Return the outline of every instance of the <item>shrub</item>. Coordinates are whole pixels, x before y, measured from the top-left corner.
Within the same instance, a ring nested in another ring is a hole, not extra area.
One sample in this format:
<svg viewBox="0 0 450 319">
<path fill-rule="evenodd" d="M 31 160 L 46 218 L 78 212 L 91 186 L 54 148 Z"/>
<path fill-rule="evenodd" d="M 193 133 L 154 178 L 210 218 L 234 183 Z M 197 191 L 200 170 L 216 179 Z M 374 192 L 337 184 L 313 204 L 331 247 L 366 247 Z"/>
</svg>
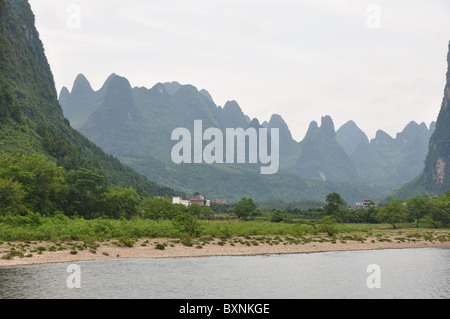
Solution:
<svg viewBox="0 0 450 319">
<path fill-rule="evenodd" d="M 120 239 L 119 237 L 119 244 L 120 246 L 129 247 L 129 248 L 133 247 L 135 243 L 134 241 L 130 239 L 125 237 L 121 237 Z"/>
<path fill-rule="evenodd" d="M 193 241 L 190 235 L 186 233 L 184 233 L 180 238 L 180 242 L 185 246 L 192 247 L 193 245 Z"/>
<path fill-rule="evenodd" d="M 155 249 L 160 250 L 164 250 L 167 245 L 168 244 L 163 243 L 165 244 L 157 243 L 155 247 Z"/>
<path fill-rule="evenodd" d="M 328 234 L 329 236 L 333 236 L 338 233 L 337 224 L 336 220 L 331 216 L 325 216 L 320 222 L 318 229 L 320 232 L 324 232 Z"/>
</svg>

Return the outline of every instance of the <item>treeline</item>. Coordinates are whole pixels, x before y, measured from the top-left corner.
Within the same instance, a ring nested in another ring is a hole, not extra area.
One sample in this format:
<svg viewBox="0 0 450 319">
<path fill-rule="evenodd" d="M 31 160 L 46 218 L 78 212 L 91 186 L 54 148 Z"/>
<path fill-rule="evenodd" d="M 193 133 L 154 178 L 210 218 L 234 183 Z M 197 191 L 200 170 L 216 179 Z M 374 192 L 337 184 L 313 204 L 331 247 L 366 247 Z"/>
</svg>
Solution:
<svg viewBox="0 0 450 319">
<path fill-rule="evenodd" d="M 111 184 L 101 170 L 77 169 L 67 170 L 39 154 L 15 156 L 10 154 L 6 154 L 0 157 L 0 216 L 22 216 L 35 213 L 49 217 L 60 214 L 70 217 L 78 216 L 87 219 L 103 218 L 119 219 L 123 218 L 130 219 L 135 216 L 151 217 L 157 219 L 166 215 L 175 214 L 172 210 L 180 208 L 169 204 L 168 202 L 153 198 L 154 194 L 150 194 L 142 190 L 138 191 L 130 187 L 121 187 Z M 192 215 L 201 214 L 207 215 L 211 212 L 193 212 Z"/>
<path fill-rule="evenodd" d="M 425 225 L 437 228 L 448 228 L 450 225 L 450 190 L 440 196 L 435 195 L 429 196 L 419 196 L 406 200 L 394 199 L 378 206 L 373 202 L 364 209 L 349 209 L 347 204 L 338 193 L 330 193 L 326 198 L 326 204 L 320 209 L 310 209 L 306 210 L 296 209 L 276 209 L 271 211 L 270 217 L 272 222 L 291 222 L 296 219 L 307 219 L 313 221 L 323 220 L 325 218 L 331 218 L 337 223 L 367 223 L 371 224 L 386 223 L 392 225 L 395 230 L 400 223 L 413 223 L 416 228 Z"/>
<path fill-rule="evenodd" d="M 380 209 L 377 218 L 383 222 L 391 224 L 393 228 L 397 228 L 397 224 L 405 222 L 414 222 L 416 227 L 419 227 L 422 223 L 431 225 L 435 228 L 448 228 L 450 225 L 450 189 L 446 193 L 440 196 L 422 196 L 414 197 L 406 201 L 397 199 L 393 199 Z"/>
<path fill-rule="evenodd" d="M 238 204 L 224 205 L 213 204 L 209 207 L 174 205 L 170 201 L 131 187 L 122 187 L 112 184 L 101 170 L 77 169 L 67 170 L 39 154 L 15 156 L 10 154 L 6 154 L 0 157 L 0 217 L 29 216 L 41 216 L 50 217 L 64 215 L 70 218 L 96 219 L 100 218 L 129 220 L 134 218 L 156 220 L 172 220 L 185 228 L 186 233 L 196 234 L 199 220 L 212 220 L 219 216 L 226 216 L 246 221 L 258 219 L 278 223 L 318 222 L 325 218 L 340 223 L 389 223 L 395 228 L 401 223 L 413 223 L 417 227 L 423 224 L 437 228 L 446 228 L 450 226 L 450 191 L 441 196 L 415 197 L 405 201 L 396 199 L 376 207 L 374 202 L 364 209 L 350 209 L 338 193 L 332 193 L 326 196 L 326 202 L 323 207 L 304 209 L 297 208 L 275 209 L 260 208 L 251 198 L 242 198 Z"/>
</svg>

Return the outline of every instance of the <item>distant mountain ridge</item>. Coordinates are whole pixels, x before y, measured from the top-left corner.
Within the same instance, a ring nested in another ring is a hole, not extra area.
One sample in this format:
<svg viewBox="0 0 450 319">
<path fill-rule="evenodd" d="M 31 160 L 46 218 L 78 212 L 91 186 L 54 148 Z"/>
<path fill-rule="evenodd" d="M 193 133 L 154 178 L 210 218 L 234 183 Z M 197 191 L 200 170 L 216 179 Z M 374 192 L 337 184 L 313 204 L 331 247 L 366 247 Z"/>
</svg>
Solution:
<svg viewBox="0 0 450 319">
<path fill-rule="evenodd" d="M 429 140 L 435 129 L 435 122 L 432 122 L 429 127 L 424 123 L 419 124 L 413 121 L 408 124 L 402 132 L 397 133 L 395 139 L 382 130 L 378 130 L 375 138 L 369 141 L 366 134 L 361 130 L 357 126 L 352 120 L 342 126 L 337 132 L 337 139 L 346 151 L 357 170 L 359 175 L 366 183 L 384 185 L 401 185 L 416 177 L 424 167 L 424 163 L 428 150 Z"/>
<path fill-rule="evenodd" d="M 242 110 L 237 101 L 229 100 L 223 107 L 216 105 L 211 95 L 204 89 L 199 90 L 191 85 L 183 85 L 177 82 L 158 83 L 149 89 L 142 87 L 133 87 L 125 78 L 113 73 L 98 91 L 94 92 L 85 77 L 81 74 L 75 79 L 71 93 L 66 87 L 61 90 L 60 100 L 64 113 L 73 125 L 107 152 L 119 157 L 122 161 L 159 183 L 165 182 L 182 187 L 188 191 L 193 185 L 212 184 L 217 185 L 208 187 L 212 192 L 221 187 L 210 179 L 205 180 L 198 176 L 193 183 L 193 176 L 187 178 L 189 169 L 171 165 L 170 153 L 174 143 L 169 139 L 174 128 L 184 127 L 192 131 L 194 120 L 202 120 L 204 128 L 215 127 L 223 131 L 227 128 L 247 128 L 255 125 L 269 128 L 278 128 L 280 132 L 280 157 L 281 173 L 284 177 L 291 175 L 300 181 L 308 180 L 331 184 L 338 183 L 348 190 L 356 185 L 371 184 L 362 178 L 349 147 L 356 150 L 355 141 L 347 141 L 342 133 L 346 127 L 336 130 L 331 116 L 323 116 L 320 125 L 313 120 L 304 139 L 299 142 L 294 140 L 287 124 L 280 115 L 274 113 L 269 122 L 261 123 L 256 119 L 251 120 Z M 206 169 L 215 178 L 225 179 L 233 186 L 233 178 L 225 174 L 226 168 L 210 167 Z M 254 171 L 251 165 L 234 165 L 234 173 L 245 174 Z M 122 84 L 111 91 L 110 87 L 117 82 Z M 109 92 L 115 92 L 116 96 L 111 97 Z M 382 184 L 392 186 L 390 181 Z M 192 171 L 201 172 L 199 168 Z M 361 131 L 362 140 L 365 134 Z M 397 186 L 404 181 L 398 181 Z"/>
<path fill-rule="evenodd" d="M 162 161 L 170 161 L 170 149 L 174 146 L 169 137 L 174 129 L 184 127 L 192 130 L 194 120 L 202 120 L 204 128 L 216 127 L 224 131 L 228 128 L 247 128 L 251 122 L 250 118 L 244 113 L 238 103 L 233 100 L 229 101 L 222 107 L 215 104 L 212 98 L 206 90 L 199 90 L 191 85 L 182 85 L 177 82 L 159 83 L 150 89 L 133 87 L 127 84 L 118 93 L 123 101 L 112 99 L 117 105 L 117 113 L 114 119 L 111 118 L 103 124 L 99 117 L 102 112 L 104 117 L 112 116 L 104 108 L 105 93 L 115 78 L 122 78 L 113 73 L 98 92 L 90 91 L 83 75 L 79 75 L 75 81 L 71 94 L 67 88 L 62 88 L 60 101 L 66 115 L 74 127 L 97 143 L 103 149 L 114 155 L 151 155 Z M 324 116 L 320 128 L 314 121 L 307 135 L 302 142 L 295 142 L 287 125 L 280 115 L 274 114 L 268 123 L 263 124 L 268 128 L 280 128 L 281 168 L 304 178 L 340 182 L 359 182 L 358 173 L 346 154 L 336 140 L 336 134 L 331 116 Z M 134 133 L 125 134 L 121 133 L 123 115 L 119 116 L 120 103 L 124 109 L 137 108 L 145 124 L 134 123 Z M 78 86 L 86 89 L 81 93 L 73 90 Z M 108 126 L 110 133 L 102 134 Z M 92 114 L 97 114 L 97 118 L 92 118 Z"/>
</svg>

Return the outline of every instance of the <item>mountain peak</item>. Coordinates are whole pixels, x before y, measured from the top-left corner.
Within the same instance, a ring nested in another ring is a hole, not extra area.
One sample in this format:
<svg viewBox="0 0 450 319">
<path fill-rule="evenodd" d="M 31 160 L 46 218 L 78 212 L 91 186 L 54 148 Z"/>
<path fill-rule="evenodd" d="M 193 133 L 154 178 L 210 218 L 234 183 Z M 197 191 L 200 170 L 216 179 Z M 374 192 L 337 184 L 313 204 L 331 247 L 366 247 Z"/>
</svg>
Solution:
<svg viewBox="0 0 450 319">
<path fill-rule="evenodd" d="M 182 85 L 172 94 L 175 95 L 180 96 L 193 95 L 197 95 L 199 92 L 197 88 L 194 85 L 188 84 L 184 85 Z M 171 94 L 169 91 L 167 92 L 170 94 Z M 167 86 L 166 89 L 167 91 Z"/>
<path fill-rule="evenodd" d="M 58 100 L 59 100 L 61 104 L 65 104 L 70 98 L 70 93 L 67 87 L 63 87 L 60 92 Z"/>
<path fill-rule="evenodd" d="M 234 100 L 230 100 L 232 101 L 227 101 L 223 108 L 223 110 L 227 111 L 228 112 L 233 112 L 242 113 L 242 110 L 238 103 Z"/>
<path fill-rule="evenodd" d="M 168 94 L 166 88 L 163 83 L 157 83 L 157 84 L 153 86 L 150 90 L 151 91 L 157 92 L 159 95 L 163 95 Z"/>
<path fill-rule="evenodd" d="M 255 128 L 255 129 L 259 129 L 261 126 L 259 120 L 256 118 L 255 118 L 249 123 L 248 127 Z"/>
<path fill-rule="evenodd" d="M 356 123 L 352 120 L 351 120 L 347 122 L 342 126 L 341 127 L 340 129 L 345 128 L 343 127 L 348 128 L 355 128 L 359 129 L 359 128 Z"/>
<path fill-rule="evenodd" d="M 327 115 L 327 116 L 322 117 L 321 122 L 321 130 L 323 134 L 332 136 L 332 135 L 334 136 L 336 132 L 335 129 L 334 123 L 331 117 L 332 116 Z"/>
<path fill-rule="evenodd" d="M 378 130 L 376 133 L 376 137 L 370 142 L 376 145 L 388 145 L 394 142 L 394 138 L 392 138 L 389 134 L 382 130 Z"/>
<path fill-rule="evenodd" d="M 309 128 L 305 137 L 305 140 L 314 142 L 315 141 L 321 140 L 322 142 L 335 140 L 336 136 L 336 132 L 332 118 L 329 116 L 325 116 L 321 118 L 321 123 L 320 128 L 316 121 L 311 121 Z"/>
<path fill-rule="evenodd" d="M 338 142 L 344 149 L 349 156 L 352 156 L 356 151 L 359 145 L 363 143 L 368 145 L 369 141 L 367 135 L 360 129 L 354 121 L 349 121 L 340 127 L 336 133 L 336 138 Z"/>
<path fill-rule="evenodd" d="M 63 98 L 67 98 L 70 94 L 70 93 L 67 87 L 62 87 L 62 88 L 59 95 L 59 99 Z"/>
<path fill-rule="evenodd" d="M 313 120 L 310 124 L 308 129 L 307 132 L 305 139 L 309 136 L 313 134 L 316 134 L 318 132 L 319 128 L 318 122 L 314 121 Z"/>
<path fill-rule="evenodd" d="M 83 94 L 88 94 L 94 92 L 89 82 L 83 74 L 79 74 L 76 78 L 74 82 L 72 90 L 72 94 L 78 95 Z"/>
<path fill-rule="evenodd" d="M 272 128 L 276 128 L 280 129 L 280 138 L 288 141 L 292 140 L 292 135 L 287 124 L 281 116 L 277 114 L 273 114 L 268 124 L 268 127 Z"/>
<path fill-rule="evenodd" d="M 178 82 L 174 81 L 172 82 L 168 82 L 162 83 L 166 91 L 169 95 L 172 95 L 177 92 L 180 87 L 183 86 Z"/>
<path fill-rule="evenodd" d="M 127 99 L 131 97 L 132 93 L 132 88 L 130 82 L 124 77 L 120 77 L 122 76 L 115 75 L 114 77 L 110 77 L 110 79 L 108 82 L 107 89 L 108 93 L 106 96 L 106 100 L 110 99 L 109 100 L 113 101 L 116 99 L 120 99 L 118 100 L 124 101 L 124 97 L 125 98 Z"/>
<path fill-rule="evenodd" d="M 269 123 L 276 124 L 280 125 L 280 124 L 284 126 L 286 125 L 287 126 L 284 120 L 281 116 L 282 115 L 277 114 L 273 114 L 270 119 Z"/>
</svg>

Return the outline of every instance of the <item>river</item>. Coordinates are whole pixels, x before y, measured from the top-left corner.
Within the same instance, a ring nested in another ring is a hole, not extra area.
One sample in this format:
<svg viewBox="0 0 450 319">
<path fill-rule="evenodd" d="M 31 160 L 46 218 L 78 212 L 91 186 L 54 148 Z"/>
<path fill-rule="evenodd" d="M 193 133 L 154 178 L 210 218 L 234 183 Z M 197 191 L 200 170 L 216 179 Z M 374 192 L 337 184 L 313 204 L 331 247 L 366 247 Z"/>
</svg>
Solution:
<svg viewBox="0 0 450 319">
<path fill-rule="evenodd" d="M 7 299 L 337 299 L 450 299 L 450 249 L 425 249 L 407 249 L 364 251 L 334 252 L 307 254 L 255 256 L 247 257 L 211 257 L 155 259 L 117 259 L 83 262 L 10 267 L 0 267 L 0 299 Z"/>
</svg>

